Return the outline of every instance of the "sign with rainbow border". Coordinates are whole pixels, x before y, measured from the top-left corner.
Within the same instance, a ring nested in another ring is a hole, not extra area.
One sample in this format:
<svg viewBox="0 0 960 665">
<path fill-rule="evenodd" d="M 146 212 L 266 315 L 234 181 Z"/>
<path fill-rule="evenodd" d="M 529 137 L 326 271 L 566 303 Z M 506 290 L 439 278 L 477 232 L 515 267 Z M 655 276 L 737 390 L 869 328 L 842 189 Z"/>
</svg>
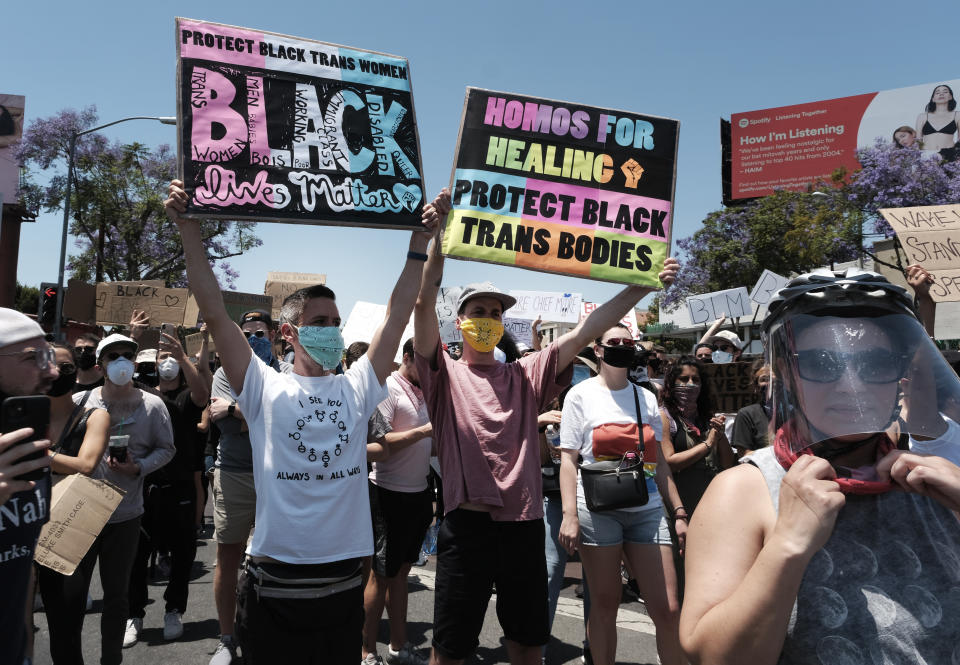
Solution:
<svg viewBox="0 0 960 665">
<path fill-rule="evenodd" d="M 489 262 L 604 281 L 660 287 L 658 275 L 670 250 L 679 127 L 677 120 L 468 87 L 462 119 L 451 186 L 453 204 L 443 232 L 442 252 L 451 257 Z"/>
<path fill-rule="evenodd" d="M 178 118 L 178 168 L 188 194 L 187 216 L 420 230 L 423 199 L 422 171 L 408 60 L 400 57 L 238 27 L 181 18 L 176 19 Z"/>
</svg>

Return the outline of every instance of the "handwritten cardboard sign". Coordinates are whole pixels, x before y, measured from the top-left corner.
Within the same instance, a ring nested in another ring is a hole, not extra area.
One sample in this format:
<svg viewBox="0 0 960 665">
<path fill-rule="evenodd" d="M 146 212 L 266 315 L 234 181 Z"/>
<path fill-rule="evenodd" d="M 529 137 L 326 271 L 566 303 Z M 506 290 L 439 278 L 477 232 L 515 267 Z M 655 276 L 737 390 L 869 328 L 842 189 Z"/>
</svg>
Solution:
<svg viewBox="0 0 960 665">
<path fill-rule="evenodd" d="M 271 312 L 273 300 L 270 296 L 261 294 L 254 294 L 231 291 L 222 291 L 223 301 L 231 320 L 238 322 L 243 313 L 253 310 L 262 310 L 267 312 Z"/>
<path fill-rule="evenodd" d="M 543 292 L 535 291 L 511 290 L 510 295 L 517 299 L 516 304 L 508 310 L 509 318 L 516 319 L 534 320 L 539 317 L 545 322 L 577 323 L 580 317 L 582 296 L 578 293 Z"/>
<path fill-rule="evenodd" d="M 881 213 L 897 234 L 907 258 L 907 264 L 920 264 L 934 276 L 935 281 L 930 290 L 931 295 L 936 302 L 960 301 L 960 204 L 938 206 L 923 206 L 903 208 L 881 209 Z"/>
<path fill-rule="evenodd" d="M 774 294 L 786 285 L 789 280 L 769 270 L 765 269 L 750 293 L 750 300 L 762 305 L 768 304 Z"/>
<path fill-rule="evenodd" d="M 630 309 L 624 317 L 618 322 L 627 328 L 634 339 L 639 339 L 641 334 L 639 328 L 635 309 Z M 601 304 L 587 301 L 583 301 L 581 307 L 580 322 L 584 319 Z"/>
<path fill-rule="evenodd" d="M 756 399 L 752 383 L 752 362 L 733 362 L 731 363 L 706 363 L 702 365 L 703 379 L 709 383 L 711 394 L 711 410 L 715 413 L 735 413 L 740 409 L 753 403 Z"/>
<path fill-rule="evenodd" d="M 503 318 L 504 330 L 509 333 L 515 342 L 524 344 L 531 348 L 533 343 L 532 321 L 528 319 L 518 319 L 510 317 L 511 318 Z"/>
<path fill-rule="evenodd" d="M 451 185 L 452 207 L 443 232 L 443 253 L 449 256 L 613 282 L 660 287 L 658 274 L 670 248 L 679 121 L 617 110 L 480 89 L 467 88 Z"/>
<path fill-rule="evenodd" d="M 408 62 L 405 58 L 262 31 L 182 18 L 176 18 L 179 173 L 191 194 L 187 216 L 419 230 L 424 196 L 420 153 Z"/>
<path fill-rule="evenodd" d="M 187 289 L 155 286 L 117 282 L 106 282 L 96 284 L 95 323 L 102 325 L 125 325 L 129 323 L 133 310 L 144 310 L 150 318 L 151 324 L 170 323 L 177 325 L 195 326 L 198 312 L 195 302 L 190 304 L 190 295 Z"/>
<path fill-rule="evenodd" d="M 689 311 L 691 321 L 694 326 L 716 321 L 722 314 L 731 319 L 752 315 L 751 299 L 745 287 L 730 289 L 688 297 L 686 301 Z"/>
<path fill-rule="evenodd" d="M 202 334 L 198 332 L 185 336 L 184 341 L 184 347 L 188 356 L 195 357 L 197 353 L 199 353 L 202 347 Z M 208 338 L 208 353 L 213 353 L 216 349 L 212 336 Z"/>
<path fill-rule="evenodd" d="M 436 309 L 440 331 L 440 335 L 442 343 L 462 343 L 462 336 L 455 323 L 457 316 L 457 303 L 463 287 L 441 287 L 438 291 Z"/>
<path fill-rule="evenodd" d="M 272 271 L 267 274 L 264 293 L 272 298 L 272 316 L 275 321 L 279 320 L 281 306 L 285 298 L 298 290 L 309 286 L 325 284 L 327 275 L 321 274 L 290 272 L 276 272 Z"/>
</svg>

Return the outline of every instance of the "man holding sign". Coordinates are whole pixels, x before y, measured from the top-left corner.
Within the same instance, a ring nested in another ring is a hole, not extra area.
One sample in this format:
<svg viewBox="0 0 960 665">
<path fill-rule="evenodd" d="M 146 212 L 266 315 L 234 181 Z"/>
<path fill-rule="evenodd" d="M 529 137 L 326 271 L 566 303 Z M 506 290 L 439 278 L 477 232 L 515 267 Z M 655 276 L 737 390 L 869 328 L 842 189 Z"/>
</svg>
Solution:
<svg viewBox="0 0 960 665">
<path fill-rule="evenodd" d="M 571 379 L 570 367 L 577 353 L 620 319 L 651 287 L 629 286 L 544 350 L 511 363 L 497 363 L 493 351 L 503 332 L 502 318 L 515 299 L 494 288 L 465 288 L 458 299 L 456 326 L 464 337 L 463 357 L 456 362 L 442 349 L 435 303 L 442 276 L 443 258 L 435 242 L 426 265 L 414 315 L 417 370 L 433 426 L 444 483 L 444 503 L 448 510 L 439 532 L 432 663 L 438 665 L 462 663 L 476 647 L 493 585 L 497 587 L 497 609 L 511 663 L 540 664 L 541 648 L 548 640 L 547 589 L 537 416 Z M 673 282 L 679 266 L 675 259 L 666 259 L 659 279 L 666 287 Z M 449 194 L 446 190 L 436 204 L 446 208 Z"/>
<path fill-rule="evenodd" d="M 181 217 L 189 198 L 180 181 L 173 181 L 165 205 L 169 216 L 180 228 L 190 283 L 204 319 L 215 340 L 225 373 L 247 421 L 252 449 L 257 496 L 256 526 L 238 592 L 237 632 L 246 663 L 346 663 L 355 660 L 361 644 L 362 620 L 361 557 L 372 555 L 373 546 L 365 468 L 366 440 L 356 441 L 354 434 L 387 395 L 383 384 L 393 369 L 393 360 L 417 295 L 429 234 L 412 232 L 406 261 L 388 304 L 387 316 L 373 338 L 367 354 L 342 375 L 333 374 L 344 352 L 334 292 L 322 285 L 299 290 L 283 301 L 280 332 L 295 350 L 294 370 L 289 374 L 276 373 L 256 357 L 242 332 L 227 314 L 214 273 L 208 263 L 198 223 Z M 432 232 L 441 219 L 435 206 L 425 206 L 422 223 Z"/>
</svg>

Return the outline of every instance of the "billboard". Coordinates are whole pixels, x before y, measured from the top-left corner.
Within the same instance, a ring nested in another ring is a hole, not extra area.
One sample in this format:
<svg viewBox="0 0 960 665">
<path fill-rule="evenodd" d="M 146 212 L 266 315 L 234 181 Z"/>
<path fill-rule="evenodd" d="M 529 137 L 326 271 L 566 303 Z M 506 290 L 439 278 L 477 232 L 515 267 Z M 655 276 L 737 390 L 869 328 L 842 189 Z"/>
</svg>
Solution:
<svg viewBox="0 0 960 665">
<path fill-rule="evenodd" d="M 187 216 L 420 230 L 423 198 L 422 171 L 408 61 L 400 57 L 249 29 L 177 18 L 178 169 L 190 197 Z"/>
<path fill-rule="evenodd" d="M 25 97 L 18 95 L 8 95 L 0 94 L 0 200 L 8 204 L 16 202 L 19 183 L 19 165 L 14 158 L 12 145 L 21 138 L 23 129 Z"/>
<path fill-rule="evenodd" d="M 852 172 L 860 168 L 856 155 L 856 149 L 873 146 L 878 138 L 888 142 L 919 147 L 932 156 L 938 155 L 949 160 L 956 159 L 960 115 L 955 104 L 950 103 L 954 91 L 960 91 L 960 79 L 926 84 L 835 99 L 733 114 L 729 126 L 722 124 L 722 141 L 725 153 L 729 149 L 729 185 L 724 177 L 725 201 L 770 195 L 776 190 L 805 191 L 812 184 L 828 180 L 832 172 L 841 166 Z M 934 91 L 943 97 L 934 100 Z"/>
<path fill-rule="evenodd" d="M 467 89 L 451 185 L 452 207 L 444 229 L 442 247 L 447 256 L 600 280 L 660 288 L 658 275 L 669 252 L 673 210 L 679 121 L 605 108 L 473 88 Z"/>
</svg>

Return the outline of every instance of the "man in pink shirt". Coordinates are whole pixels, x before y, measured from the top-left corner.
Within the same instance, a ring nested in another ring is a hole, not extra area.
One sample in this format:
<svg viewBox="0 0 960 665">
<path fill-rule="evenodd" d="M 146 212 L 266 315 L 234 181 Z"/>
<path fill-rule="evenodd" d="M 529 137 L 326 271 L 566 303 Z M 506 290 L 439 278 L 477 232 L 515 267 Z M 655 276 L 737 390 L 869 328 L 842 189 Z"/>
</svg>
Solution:
<svg viewBox="0 0 960 665">
<path fill-rule="evenodd" d="M 495 361 L 493 350 L 503 334 L 502 314 L 516 301 L 491 285 L 467 286 L 459 298 L 457 326 L 464 338 L 463 356 L 456 362 L 442 350 L 435 304 L 442 277 L 443 258 L 435 242 L 427 261 L 414 314 L 416 366 L 431 421 L 441 467 L 447 513 L 439 531 L 432 665 L 461 664 L 475 648 L 494 583 L 497 590 L 497 612 L 512 665 L 539 665 L 542 647 L 548 640 L 547 586 L 537 417 L 571 379 L 571 364 L 576 354 L 624 316 L 652 288 L 629 286 L 596 310 L 574 329 L 541 351 L 504 365 Z M 664 287 L 674 282 L 679 265 L 674 259 L 667 259 L 659 276 Z M 449 199 L 439 198 L 438 213 L 445 214 Z"/>
</svg>

